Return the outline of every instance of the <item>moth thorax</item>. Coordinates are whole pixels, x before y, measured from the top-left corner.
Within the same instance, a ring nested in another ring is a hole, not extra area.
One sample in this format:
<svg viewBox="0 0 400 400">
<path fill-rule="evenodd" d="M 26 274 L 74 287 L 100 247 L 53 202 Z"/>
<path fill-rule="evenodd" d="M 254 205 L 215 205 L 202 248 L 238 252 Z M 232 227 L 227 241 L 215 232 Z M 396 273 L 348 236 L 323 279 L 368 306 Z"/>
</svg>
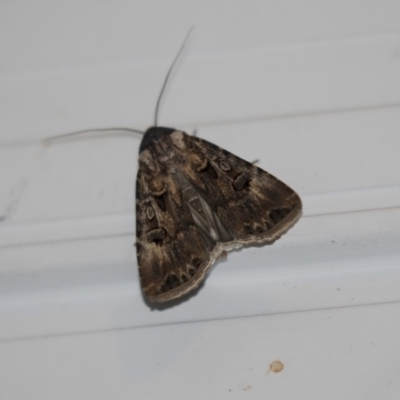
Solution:
<svg viewBox="0 0 400 400">
<path fill-rule="evenodd" d="M 173 145 L 182 150 L 184 150 L 186 147 L 184 140 L 184 132 L 180 131 L 174 131 L 170 136 L 171 140 Z"/>
</svg>

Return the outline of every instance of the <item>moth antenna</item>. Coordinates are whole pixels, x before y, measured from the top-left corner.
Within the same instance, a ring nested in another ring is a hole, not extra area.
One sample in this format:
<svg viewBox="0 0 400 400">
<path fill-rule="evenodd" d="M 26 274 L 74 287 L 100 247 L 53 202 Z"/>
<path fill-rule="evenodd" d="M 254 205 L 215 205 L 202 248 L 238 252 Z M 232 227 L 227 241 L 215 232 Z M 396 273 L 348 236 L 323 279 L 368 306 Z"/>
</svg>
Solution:
<svg viewBox="0 0 400 400">
<path fill-rule="evenodd" d="M 158 114 L 161 101 L 163 95 L 167 84 L 171 73 L 184 48 L 194 27 L 192 26 L 189 30 L 181 46 L 170 67 L 167 73 L 165 78 L 160 92 L 157 101 L 156 105 L 154 122 L 154 126 L 157 126 L 158 118 Z"/>
<path fill-rule="evenodd" d="M 113 128 L 106 128 L 92 129 L 82 130 L 65 134 L 55 136 L 44 139 L 42 142 L 44 145 L 48 145 L 56 141 L 61 141 L 79 135 L 87 133 L 119 133 L 123 132 L 136 133 L 142 135 L 144 135 L 145 132 L 131 128 L 126 128 L 117 127 Z M 185 46 L 194 27 L 191 27 L 188 32 L 182 44 L 169 69 L 165 78 L 159 95 L 157 101 L 156 105 L 154 122 L 154 126 L 157 126 L 158 114 L 161 101 L 163 95 L 170 76 L 173 69 L 175 65 L 182 53 Z"/>
<path fill-rule="evenodd" d="M 41 141 L 46 145 L 53 143 L 54 141 L 65 140 L 75 136 L 87 133 L 121 133 L 121 132 L 125 133 L 129 132 L 130 133 L 134 133 L 144 135 L 144 132 L 142 131 L 131 128 L 117 127 L 113 128 L 106 128 L 92 129 L 82 130 L 65 134 L 63 134 L 47 138 Z"/>
</svg>

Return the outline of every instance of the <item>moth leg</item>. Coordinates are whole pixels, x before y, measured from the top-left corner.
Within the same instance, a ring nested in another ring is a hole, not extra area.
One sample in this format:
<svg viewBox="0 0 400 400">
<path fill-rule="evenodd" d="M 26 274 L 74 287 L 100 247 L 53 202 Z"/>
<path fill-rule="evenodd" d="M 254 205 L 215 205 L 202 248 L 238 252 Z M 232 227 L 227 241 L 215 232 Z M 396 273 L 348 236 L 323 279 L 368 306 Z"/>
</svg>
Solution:
<svg viewBox="0 0 400 400">
<path fill-rule="evenodd" d="M 254 165 L 255 165 L 259 163 L 259 159 L 255 159 L 255 160 L 250 163 Z"/>
<path fill-rule="evenodd" d="M 193 131 L 192 136 L 196 137 L 197 135 L 197 128 L 194 128 Z"/>
</svg>

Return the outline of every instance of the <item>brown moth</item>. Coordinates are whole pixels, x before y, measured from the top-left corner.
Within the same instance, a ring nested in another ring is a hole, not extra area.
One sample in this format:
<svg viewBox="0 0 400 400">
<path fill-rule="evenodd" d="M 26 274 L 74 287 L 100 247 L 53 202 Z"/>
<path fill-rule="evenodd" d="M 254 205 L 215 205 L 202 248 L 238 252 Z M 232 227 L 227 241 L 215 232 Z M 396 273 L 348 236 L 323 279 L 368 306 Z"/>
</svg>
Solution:
<svg viewBox="0 0 400 400">
<path fill-rule="evenodd" d="M 272 243 L 292 227 L 301 216 L 302 206 L 299 196 L 285 184 L 267 172 L 221 148 L 209 142 L 176 129 L 156 126 L 160 102 L 170 74 L 186 43 L 191 29 L 169 69 L 158 98 L 155 113 L 155 124 L 145 132 L 139 150 L 139 165 L 136 183 L 136 202 L 137 258 L 142 290 L 151 302 L 166 302 L 181 297 L 196 288 L 204 279 L 207 271 L 223 252 L 249 245 Z"/>
<path fill-rule="evenodd" d="M 207 271 L 222 253 L 246 245 L 271 243 L 291 228 L 301 215 L 302 205 L 299 196 L 285 184 L 267 172 L 221 148 L 207 141 L 171 128 L 151 127 L 145 133 L 139 149 L 139 165 L 136 186 L 137 257 L 142 288 L 148 299 L 153 302 L 165 302 L 182 296 L 194 289 L 204 280 Z"/>
</svg>

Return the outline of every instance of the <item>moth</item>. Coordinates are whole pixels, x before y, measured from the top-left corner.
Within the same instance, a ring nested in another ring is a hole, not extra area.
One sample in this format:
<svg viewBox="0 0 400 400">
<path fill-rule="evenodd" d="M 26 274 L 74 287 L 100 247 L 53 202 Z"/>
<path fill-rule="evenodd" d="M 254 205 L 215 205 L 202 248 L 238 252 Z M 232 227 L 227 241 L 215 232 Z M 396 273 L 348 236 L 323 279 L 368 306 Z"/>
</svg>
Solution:
<svg viewBox="0 0 400 400">
<path fill-rule="evenodd" d="M 267 172 L 231 153 L 209 142 L 176 129 L 157 126 L 158 107 L 169 75 L 186 42 L 186 38 L 167 75 L 157 103 L 154 126 L 145 131 L 139 150 L 139 164 L 136 183 L 136 200 L 137 258 L 142 290 L 151 302 L 166 302 L 183 296 L 199 286 L 212 264 L 225 252 L 245 246 L 272 243 L 292 227 L 301 216 L 302 204 L 296 192 Z"/>
<path fill-rule="evenodd" d="M 249 245 L 272 243 L 287 231 L 300 218 L 302 206 L 299 196 L 285 184 L 267 172 L 221 148 L 204 140 L 175 129 L 151 126 L 145 133 L 140 146 L 136 190 L 137 257 L 142 290 L 151 302 L 165 302 L 182 296 L 196 288 L 204 279 L 207 271 L 223 252 Z"/>
<path fill-rule="evenodd" d="M 142 290 L 149 301 L 157 303 L 167 302 L 181 297 L 198 287 L 215 261 L 228 251 L 246 246 L 272 243 L 290 229 L 301 216 L 302 204 L 298 194 L 278 179 L 255 165 L 205 140 L 177 129 L 158 126 L 157 119 L 160 102 L 170 75 L 190 35 L 190 30 L 169 69 L 158 97 L 155 112 L 154 125 L 144 132 L 129 128 L 98 129 L 94 131 L 129 131 L 143 135 L 139 150 L 139 164 L 136 182 L 136 243 L 138 267 Z M 80 131 L 56 137 L 60 138 L 88 132 Z"/>
</svg>

